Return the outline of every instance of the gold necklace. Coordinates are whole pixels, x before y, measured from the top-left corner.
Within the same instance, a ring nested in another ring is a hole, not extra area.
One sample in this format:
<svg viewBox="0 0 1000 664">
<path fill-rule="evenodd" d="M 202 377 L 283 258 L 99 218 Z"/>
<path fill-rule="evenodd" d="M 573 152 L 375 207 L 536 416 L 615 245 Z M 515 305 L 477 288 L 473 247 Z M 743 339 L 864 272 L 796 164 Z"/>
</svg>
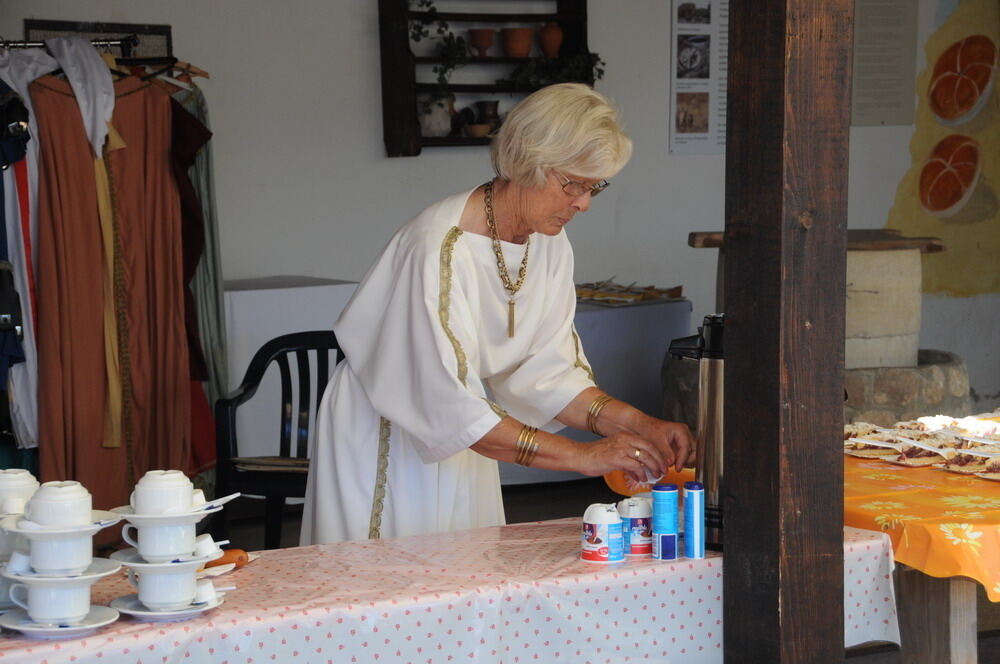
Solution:
<svg viewBox="0 0 1000 664">
<path fill-rule="evenodd" d="M 515 303 L 514 296 L 522 286 L 526 276 L 530 242 L 530 234 L 526 240 L 524 254 L 519 268 L 517 281 L 512 283 L 504 258 L 494 215 L 493 204 L 493 182 L 491 181 L 485 184 L 484 196 L 488 228 L 499 274 L 503 287 L 509 293 L 508 310 L 508 337 L 513 339 L 515 324 Z"/>
</svg>

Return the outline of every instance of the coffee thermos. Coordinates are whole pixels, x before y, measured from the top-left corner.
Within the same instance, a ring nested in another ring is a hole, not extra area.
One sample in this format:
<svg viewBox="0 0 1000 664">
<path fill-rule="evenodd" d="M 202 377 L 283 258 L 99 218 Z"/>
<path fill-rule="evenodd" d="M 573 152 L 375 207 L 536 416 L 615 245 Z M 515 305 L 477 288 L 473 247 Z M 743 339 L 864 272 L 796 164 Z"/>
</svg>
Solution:
<svg viewBox="0 0 1000 664">
<path fill-rule="evenodd" d="M 706 315 L 697 335 L 674 339 L 670 344 L 668 352 L 674 357 L 691 359 L 699 361 L 699 385 L 697 423 L 697 431 L 700 442 L 697 449 L 696 478 L 704 487 L 705 519 L 705 539 L 707 548 L 721 551 L 723 522 L 722 501 L 722 490 L 724 461 L 723 428 L 723 361 L 724 313 Z"/>
</svg>

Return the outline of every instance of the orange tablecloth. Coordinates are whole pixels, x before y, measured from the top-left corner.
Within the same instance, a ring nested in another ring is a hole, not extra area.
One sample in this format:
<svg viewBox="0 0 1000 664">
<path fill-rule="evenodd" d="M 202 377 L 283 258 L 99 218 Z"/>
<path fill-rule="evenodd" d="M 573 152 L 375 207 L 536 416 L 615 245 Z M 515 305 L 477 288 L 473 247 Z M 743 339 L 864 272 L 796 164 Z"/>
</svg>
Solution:
<svg viewBox="0 0 1000 664">
<path fill-rule="evenodd" d="M 935 577 L 965 576 L 982 583 L 991 602 L 1000 602 L 1000 483 L 932 468 L 911 468 L 878 461 L 845 456 L 844 489 L 844 523 L 849 526 L 888 532 L 892 541 L 897 561 Z"/>
</svg>

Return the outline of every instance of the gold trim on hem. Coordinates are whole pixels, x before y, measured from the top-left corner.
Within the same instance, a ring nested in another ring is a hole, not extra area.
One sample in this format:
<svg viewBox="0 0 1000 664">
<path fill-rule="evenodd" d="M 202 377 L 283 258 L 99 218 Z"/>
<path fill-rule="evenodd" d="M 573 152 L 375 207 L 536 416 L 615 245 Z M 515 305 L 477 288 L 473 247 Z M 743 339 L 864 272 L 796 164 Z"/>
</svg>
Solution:
<svg viewBox="0 0 1000 664">
<path fill-rule="evenodd" d="M 380 539 L 381 522 L 384 510 L 384 500 L 386 491 L 388 459 L 391 433 L 391 422 L 384 417 L 380 417 L 378 452 L 376 475 L 369 529 L 368 539 Z"/>
</svg>

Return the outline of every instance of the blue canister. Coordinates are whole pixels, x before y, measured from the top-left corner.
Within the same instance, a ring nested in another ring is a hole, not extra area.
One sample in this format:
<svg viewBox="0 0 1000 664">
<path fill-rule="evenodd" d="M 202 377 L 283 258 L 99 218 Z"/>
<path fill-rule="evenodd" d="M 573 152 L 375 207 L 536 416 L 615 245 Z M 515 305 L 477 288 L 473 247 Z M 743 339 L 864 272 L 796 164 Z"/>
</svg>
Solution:
<svg viewBox="0 0 1000 664">
<path fill-rule="evenodd" d="M 685 523 L 684 552 L 685 557 L 693 559 L 700 559 L 705 557 L 705 494 L 704 487 L 701 482 L 691 481 L 684 484 L 684 519 Z"/>
<path fill-rule="evenodd" d="M 652 545 L 653 558 L 663 560 L 676 560 L 678 556 L 678 488 L 676 484 L 657 484 L 652 488 L 653 504 Z"/>
</svg>

